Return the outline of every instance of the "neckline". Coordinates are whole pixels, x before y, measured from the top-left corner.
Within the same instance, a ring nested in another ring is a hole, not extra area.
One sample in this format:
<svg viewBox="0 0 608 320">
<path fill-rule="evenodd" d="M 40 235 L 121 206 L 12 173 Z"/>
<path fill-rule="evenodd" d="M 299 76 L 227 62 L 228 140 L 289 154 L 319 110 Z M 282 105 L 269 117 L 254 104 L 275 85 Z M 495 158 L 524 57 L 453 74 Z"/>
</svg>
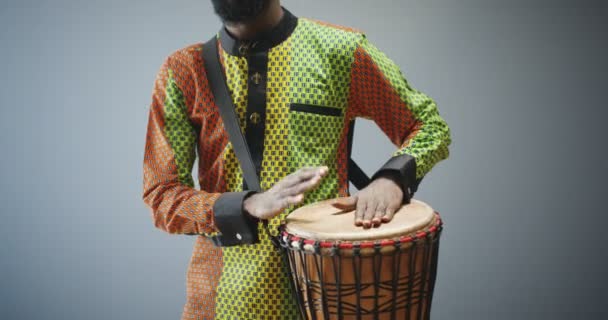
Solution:
<svg viewBox="0 0 608 320">
<path fill-rule="evenodd" d="M 289 11 L 283 7 L 283 16 L 277 25 L 272 28 L 257 35 L 255 39 L 245 40 L 238 39 L 232 36 L 223 25 L 219 33 L 219 40 L 223 50 L 232 55 L 239 56 L 245 56 L 253 53 L 266 51 L 286 40 L 291 34 L 297 25 L 298 18 Z"/>
</svg>

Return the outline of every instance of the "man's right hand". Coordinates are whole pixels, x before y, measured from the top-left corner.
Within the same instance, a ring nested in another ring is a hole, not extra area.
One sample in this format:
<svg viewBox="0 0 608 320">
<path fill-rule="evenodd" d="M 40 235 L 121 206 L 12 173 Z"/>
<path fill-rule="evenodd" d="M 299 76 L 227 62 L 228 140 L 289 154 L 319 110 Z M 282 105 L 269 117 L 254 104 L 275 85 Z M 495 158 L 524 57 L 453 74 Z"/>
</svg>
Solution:
<svg viewBox="0 0 608 320">
<path fill-rule="evenodd" d="M 254 217 L 264 220 L 270 219 L 281 213 L 288 206 L 301 203 L 304 198 L 304 193 L 318 186 L 321 180 L 328 172 L 328 167 L 323 166 L 321 167 L 312 167 L 302 168 L 291 174 L 285 177 L 268 190 L 261 193 L 254 194 L 246 198 L 243 204 L 244 210 Z"/>
</svg>

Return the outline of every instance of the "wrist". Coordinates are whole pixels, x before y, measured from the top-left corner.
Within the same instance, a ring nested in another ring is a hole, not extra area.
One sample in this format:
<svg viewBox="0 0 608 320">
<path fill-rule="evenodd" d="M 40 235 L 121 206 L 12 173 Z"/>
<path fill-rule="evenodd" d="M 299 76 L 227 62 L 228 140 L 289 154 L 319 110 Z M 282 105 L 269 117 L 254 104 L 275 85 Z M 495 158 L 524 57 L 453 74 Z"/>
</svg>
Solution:
<svg viewBox="0 0 608 320">
<path fill-rule="evenodd" d="M 404 179 L 401 176 L 398 172 L 390 170 L 386 170 L 379 173 L 374 179 L 374 181 L 379 180 L 388 183 L 392 185 L 397 189 L 401 191 L 402 197 L 402 202 L 409 201 L 409 189 L 407 182 L 402 180 Z"/>
<path fill-rule="evenodd" d="M 373 181 L 382 179 L 386 181 L 390 181 L 400 188 L 403 189 L 404 185 L 403 181 L 401 180 L 401 176 L 396 172 L 387 170 L 378 174 L 374 179 L 375 180 Z"/>
<path fill-rule="evenodd" d="M 243 213 L 247 216 L 253 219 L 259 219 L 253 214 L 255 211 L 255 197 L 256 199 L 258 193 L 256 192 L 252 192 L 245 197 L 243 203 Z"/>
</svg>

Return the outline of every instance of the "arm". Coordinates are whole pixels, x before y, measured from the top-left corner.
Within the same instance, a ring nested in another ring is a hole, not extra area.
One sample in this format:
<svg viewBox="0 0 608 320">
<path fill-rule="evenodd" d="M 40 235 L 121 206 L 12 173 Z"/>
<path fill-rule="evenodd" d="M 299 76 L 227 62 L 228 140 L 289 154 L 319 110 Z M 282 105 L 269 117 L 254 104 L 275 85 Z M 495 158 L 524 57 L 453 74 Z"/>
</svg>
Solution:
<svg viewBox="0 0 608 320">
<path fill-rule="evenodd" d="M 196 155 L 197 139 L 198 133 L 189 118 L 192 103 L 190 97 L 185 97 L 182 89 L 193 78 L 182 70 L 189 70 L 176 59 L 169 57 L 162 66 L 157 76 L 150 108 L 144 159 L 144 177 L 143 200 L 151 210 L 156 227 L 169 233 L 214 235 L 219 232 L 221 237 L 214 238 L 217 244 L 224 246 L 252 243 L 257 240 L 258 219 L 270 219 L 284 210 L 287 206 L 300 203 L 305 192 L 317 186 L 322 178 L 327 172 L 327 168 L 303 168 L 287 176 L 265 192 L 257 193 L 250 191 L 213 193 L 195 189 L 191 173 Z"/>
<path fill-rule="evenodd" d="M 435 102 L 425 94 L 411 87 L 396 64 L 363 36 L 355 53 L 351 76 L 351 82 L 349 108 L 354 116 L 358 116 L 374 120 L 381 129 L 398 148 L 387 162 L 373 175 L 372 179 L 384 176 L 396 177 L 405 194 L 409 189 L 412 193 L 416 191 L 423 177 L 440 161 L 449 157 L 448 147 L 451 143 L 450 130 L 445 121 L 440 116 Z"/>
<path fill-rule="evenodd" d="M 381 222 L 389 222 L 402 203 L 407 203 L 417 188 L 422 179 L 436 163 L 449 156 L 448 146 L 451 142 L 450 131 L 446 123 L 439 115 L 435 102 L 425 94 L 412 88 L 402 74 L 398 66 L 363 36 L 355 51 L 351 74 L 351 81 L 348 110 L 350 117 L 361 117 L 374 120 L 381 129 L 398 148 L 388 160 L 372 177 L 372 182 L 353 196 L 335 201 L 334 205 L 343 209 L 356 209 L 355 224 L 366 227 L 379 226 Z"/>
<path fill-rule="evenodd" d="M 211 234 L 220 232 L 224 235 L 240 232 L 242 240 L 246 241 L 253 237 L 257 224 L 246 216 L 242 206 L 244 200 L 251 192 L 239 192 L 213 193 L 195 189 L 192 174 L 192 170 L 196 156 L 197 138 L 198 132 L 190 120 L 188 112 L 192 99 L 185 97 L 182 89 L 187 81 L 193 81 L 191 76 L 183 70 L 190 70 L 181 64 L 180 59 L 171 56 L 165 60 L 156 77 L 149 114 L 143 166 L 143 200 L 151 210 L 154 222 L 156 227 L 169 233 L 180 234 Z M 222 226 L 228 225 L 228 229 Z"/>
</svg>

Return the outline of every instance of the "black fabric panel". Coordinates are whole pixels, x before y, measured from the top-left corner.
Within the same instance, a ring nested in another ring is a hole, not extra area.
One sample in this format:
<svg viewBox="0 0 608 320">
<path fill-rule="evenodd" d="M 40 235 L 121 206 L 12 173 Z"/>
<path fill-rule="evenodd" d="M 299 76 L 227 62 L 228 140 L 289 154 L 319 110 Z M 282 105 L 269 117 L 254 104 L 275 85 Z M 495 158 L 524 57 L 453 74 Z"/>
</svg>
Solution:
<svg viewBox="0 0 608 320">
<path fill-rule="evenodd" d="M 243 202 L 248 196 L 255 193 L 255 191 L 243 191 L 241 192 L 225 192 L 215 202 L 213 208 L 215 224 L 221 235 L 212 238 L 213 242 L 218 246 L 229 246 L 245 244 L 252 244 L 258 242 L 258 220 L 246 213 L 243 208 Z"/>
<path fill-rule="evenodd" d="M 268 51 L 250 54 L 247 58 L 248 62 L 248 101 L 246 113 L 246 121 L 245 138 L 250 151 L 251 156 L 255 166 L 257 177 L 260 177 L 264 147 L 266 112 L 266 93 L 267 81 L 268 59 Z M 253 114 L 256 114 L 259 119 L 255 122 L 251 119 Z M 257 84 L 254 78 L 258 75 Z"/>
<path fill-rule="evenodd" d="M 228 32 L 224 26 L 222 28 L 219 32 L 222 48 L 232 55 L 243 56 L 253 53 L 267 51 L 271 48 L 274 47 L 288 38 L 296 27 L 299 19 L 286 9 L 282 8 L 284 13 L 282 19 L 276 26 L 269 30 L 260 33 L 253 39 L 243 40 L 235 38 Z"/>
<path fill-rule="evenodd" d="M 342 116 L 342 109 L 334 107 L 319 106 L 315 105 L 306 104 L 290 103 L 290 110 L 294 111 L 314 113 L 317 114 L 333 116 Z"/>
<path fill-rule="evenodd" d="M 393 157 L 386 162 L 372 177 L 372 180 L 385 175 L 392 177 L 396 177 L 397 181 L 400 185 L 405 195 L 413 196 L 413 193 L 417 191 L 418 186 L 422 179 L 416 179 L 416 165 L 415 158 L 407 154 L 397 156 Z M 404 199 L 408 197 L 404 195 Z"/>
</svg>

